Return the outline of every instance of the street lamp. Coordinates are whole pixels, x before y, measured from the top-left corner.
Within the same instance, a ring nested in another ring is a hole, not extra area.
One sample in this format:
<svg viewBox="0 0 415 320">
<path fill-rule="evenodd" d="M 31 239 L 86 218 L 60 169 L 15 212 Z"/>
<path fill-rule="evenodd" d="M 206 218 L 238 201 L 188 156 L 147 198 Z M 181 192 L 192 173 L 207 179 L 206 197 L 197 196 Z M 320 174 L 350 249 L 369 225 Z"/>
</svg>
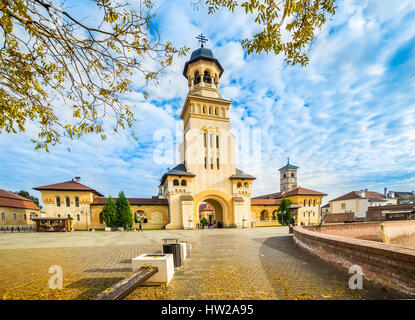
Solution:
<svg viewBox="0 0 415 320">
<path fill-rule="evenodd" d="M 245 215 L 242 220 L 243 224 L 243 228 L 245 228 L 245 223 L 247 220 Z"/>
<path fill-rule="evenodd" d="M 192 217 L 189 217 L 189 221 L 188 219 L 189 225 L 189 229 L 192 229 L 192 224 L 193 222 Z"/>
</svg>

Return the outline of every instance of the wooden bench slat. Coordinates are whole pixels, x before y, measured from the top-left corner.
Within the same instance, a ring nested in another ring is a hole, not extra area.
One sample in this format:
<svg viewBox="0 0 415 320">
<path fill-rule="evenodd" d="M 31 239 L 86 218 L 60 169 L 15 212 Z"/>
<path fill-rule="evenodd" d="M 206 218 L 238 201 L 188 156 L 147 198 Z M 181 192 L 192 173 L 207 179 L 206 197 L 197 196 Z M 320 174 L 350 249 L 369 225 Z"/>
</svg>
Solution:
<svg viewBox="0 0 415 320">
<path fill-rule="evenodd" d="M 122 280 L 118 282 L 109 289 L 107 289 L 105 293 L 101 293 L 94 298 L 94 300 L 122 300 L 125 298 L 139 286 L 147 280 L 156 273 L 158 272 L 158 267 L 151 267 L 145 268 L 143 267 L 138 271 L 134 273 Z"/>
</svg>

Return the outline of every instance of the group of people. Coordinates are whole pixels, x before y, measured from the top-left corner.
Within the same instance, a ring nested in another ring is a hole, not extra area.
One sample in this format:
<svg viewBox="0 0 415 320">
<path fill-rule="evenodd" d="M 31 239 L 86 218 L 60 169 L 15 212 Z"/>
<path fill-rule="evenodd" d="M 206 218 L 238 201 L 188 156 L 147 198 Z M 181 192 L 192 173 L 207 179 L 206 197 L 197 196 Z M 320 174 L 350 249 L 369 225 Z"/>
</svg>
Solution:
<svg viewBox="0 0 415 320">
<path fill-rule="evenodd" d="M 213 229 L 213 224 L 212 222 L 208 222 L 206 226 L 207 226 L 208 229 Z M 203 229 L 205 228 L 205 224 L 203 223 L 199 223 L 198 226 L 199 229 Z"/>
</svg>

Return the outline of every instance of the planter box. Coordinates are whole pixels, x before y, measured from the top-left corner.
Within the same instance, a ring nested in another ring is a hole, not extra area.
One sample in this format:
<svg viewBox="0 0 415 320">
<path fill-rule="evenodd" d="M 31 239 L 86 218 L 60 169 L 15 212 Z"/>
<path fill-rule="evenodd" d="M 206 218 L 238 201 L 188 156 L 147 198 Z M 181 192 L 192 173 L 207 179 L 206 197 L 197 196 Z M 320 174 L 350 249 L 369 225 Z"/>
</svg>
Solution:
<svg viewBox="0 0 415 320">
<path fill-rule="evenodd" d="M 106 231 L 108 232 L 109 230 L 109 232 L 113 230 L 112 229 L 108 227 L 106 227 L 105 230 Z"/>
<path fill-rule="evenodd" d="M 132 268 L 134 272 L 141 268 L 141 267 L 145 267 L 150 266 L 158 268 L 158 272 L 145 282 L 148 283 L 159 283 L 168 284 L 173 277 L 174 273 L 174 269 L 173 254 L 143 254 L 132 259 Z"/>
<path fill-rule="evenodd" d="M 189 245 L 191 249 L 191 245 L 186 242 L 179 242 L 179 243 L 181 246 L 181 259 L 182 261 L 186 260 L 186 259 L 188 255 L 188 253 Z M 191 250 L 190 248 L 189 252 L 190 254 L 190 250 Z"/>
</svg>

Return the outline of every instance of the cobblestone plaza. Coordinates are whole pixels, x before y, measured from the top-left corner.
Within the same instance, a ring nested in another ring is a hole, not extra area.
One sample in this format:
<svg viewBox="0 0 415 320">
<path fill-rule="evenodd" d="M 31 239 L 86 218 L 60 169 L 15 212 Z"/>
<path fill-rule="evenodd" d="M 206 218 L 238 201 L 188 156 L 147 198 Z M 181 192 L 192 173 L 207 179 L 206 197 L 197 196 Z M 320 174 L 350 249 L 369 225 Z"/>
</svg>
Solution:
<svg viewBox="0 0 415 320">
<path fill-rule="evenodd" d="M 162 238 L 177 238 L 188 241 L 194 246 L 191 255 L 176 272 L 173 279 L 168 286 L 148 286 L 140 287 L 130 295 L 127 299 L 391 299 L 399 297 L 385 291 L 381 288 L 364 281 L 362 290 L 351 290 L 348 286 L 350 274 L 339 270 L 316 257 L 309 255 L 296 247 L 286 228 L 278 227 L 243 229 L 184 230 L 133 232 L 83 232 L 61 233 L 0 233 L 0 299 L 89 299 L 131 273 L 130 259 L 140 254 L 161 251 Z M 63 271 L 63 289 L 49 290 L 48 281 L 51 276 L 48 272 L 51 265 L 61 266 Z"/>
</svg>

